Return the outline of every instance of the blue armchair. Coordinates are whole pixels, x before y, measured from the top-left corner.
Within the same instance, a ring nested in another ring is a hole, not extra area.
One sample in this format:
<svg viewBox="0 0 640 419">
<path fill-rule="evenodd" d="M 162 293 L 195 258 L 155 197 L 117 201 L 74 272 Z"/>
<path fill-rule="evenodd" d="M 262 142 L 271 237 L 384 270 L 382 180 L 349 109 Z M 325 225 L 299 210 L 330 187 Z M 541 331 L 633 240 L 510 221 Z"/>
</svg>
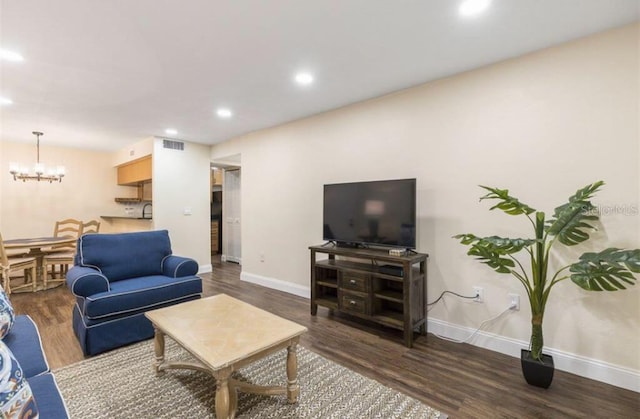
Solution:
<svg viewBox="0 0 640 419">
<path fill-rule="evenodd" d="M 113 234 L 91 234 L 82 236 L 78 241 L 75 265 L 67 272 L 66 283 L 77 299 L 73 311 L 73 328 L 85 355 L 92 355 L 152 337 L 154 332 L 151 322 L 143 315 L 146 311 L 200 298 L 202 294 L 202 281 L 196 274 L 199 266 L 195 260 L 173 255 L 167 230 Z"/>
</svg>

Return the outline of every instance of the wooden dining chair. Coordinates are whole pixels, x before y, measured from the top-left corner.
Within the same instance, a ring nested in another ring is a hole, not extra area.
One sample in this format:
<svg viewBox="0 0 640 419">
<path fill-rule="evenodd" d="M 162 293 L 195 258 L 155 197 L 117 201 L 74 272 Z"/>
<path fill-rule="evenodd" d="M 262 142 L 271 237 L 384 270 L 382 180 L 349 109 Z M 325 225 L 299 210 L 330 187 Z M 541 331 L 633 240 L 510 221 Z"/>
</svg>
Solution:
<svg viewBox="0 0 640 419">
<path fill-rule="evenodd" d="M 91 220 L 83 224 L 82 233 L 82 234 L 97 233 L 99 233 L 100 226 L 100 222 L 96 220 Z"/>
<path fill-rule="evenodd" d="M 50 284 L 63 283 L 70 265 L 73 265 L 76 251 L 77 240 L 68 244 L 53 246 L 47 250 L 43 260 L 43 285 L 46 290 Z M 73 219 L 67 219 L 55 222 L 54 233 L 54 237 L 59 237 L 68 236 L 77 239 L 83 234 L 83 222 Z"/>
<path fill-rule="evenodd" d="M 60 221 L 56 221 L 53 236 L 58 237 L 69 236 L 77 239 L 82 235 L 83 231 L 83 225 L 82 221 L 77 220 L 73 219 L 67 219 Z M 76 246 L 76 242 L 62 245 L 53 246 L 50 251 L 55 251 L 68 252 L 70 251 L 75 252 Z"/>
<path fill-rule="evenodd" d="M 7 295 L 10 295 L 12 291 L 18 290 L 30 287 L 32 292 L 36 292 L 36 277 L 37 263 L 35 257 L 9 257 L 5 249 L 3 240 L 0 233 L 0 278 L 4 289 Z M 22 284 L 12 286 L 11 281 L 11 273 L 15 271 L 22 271 L 24 280 Z"/>
</svg>

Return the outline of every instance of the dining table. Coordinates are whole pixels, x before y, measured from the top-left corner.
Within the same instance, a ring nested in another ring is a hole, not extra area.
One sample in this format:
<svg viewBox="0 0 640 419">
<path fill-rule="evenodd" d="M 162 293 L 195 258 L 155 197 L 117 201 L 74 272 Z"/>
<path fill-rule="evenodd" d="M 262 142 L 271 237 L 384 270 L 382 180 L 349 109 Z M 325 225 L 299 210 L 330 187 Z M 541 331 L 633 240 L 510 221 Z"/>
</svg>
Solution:
<svg viewBox="0 0 640 419">
<path fill-rule="evenodd" d="M 70 236 L 46 236 L 44 237 L 11 239 L 7 240 L 3 240 L 3 244 L 6 250 L 16 250 L 25 249 L 25 254 L 36 258 L 36 273 L 37 291 L 44 289 L 44 275 L 46 275 L 44 267 L 44 256 L 51 252 L 54 246 L 67 245 L 75 242 L 77 238 Z M 62 284 L 56 283 L 46 288 L 53 288 Z"/>
</svg>

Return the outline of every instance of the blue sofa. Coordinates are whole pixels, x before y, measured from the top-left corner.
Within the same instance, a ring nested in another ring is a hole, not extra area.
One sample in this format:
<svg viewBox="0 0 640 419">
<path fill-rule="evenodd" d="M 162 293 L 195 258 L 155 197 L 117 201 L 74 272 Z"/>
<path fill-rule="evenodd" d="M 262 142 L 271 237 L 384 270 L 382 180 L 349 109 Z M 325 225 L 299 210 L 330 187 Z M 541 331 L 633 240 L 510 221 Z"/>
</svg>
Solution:
<svg viewBox="0 0 640 419">
<path fill-rule="evenodd" d="M 10 350 L 22 371 L 22 375 L 26 380 L 31 390 L 40 419 L 64 419 L 70 417 L 54 377 L 50 370 L 43 350 L 39 333 L 36 325 L 28 315 L 17 315 L 9 332 L 2 340 Z"/>
<path fill-rule="evenodd" d="M 73 310 L 73 328 L 85 355 L 92 355 L 152 337 L 154 332 L 151 322 L 143 315 L 146 311 L 200 298 L 202 294 L 202 281 L 196 274 L 199 266 L 195 260 L 172 255 L 171 244 L 167 230 L 112 234 L 95 234 L 83 235 L 78 241 L 75 265 L 67 272 L 66 283 L 76 297 L 76 303 Z"/>
</svg>

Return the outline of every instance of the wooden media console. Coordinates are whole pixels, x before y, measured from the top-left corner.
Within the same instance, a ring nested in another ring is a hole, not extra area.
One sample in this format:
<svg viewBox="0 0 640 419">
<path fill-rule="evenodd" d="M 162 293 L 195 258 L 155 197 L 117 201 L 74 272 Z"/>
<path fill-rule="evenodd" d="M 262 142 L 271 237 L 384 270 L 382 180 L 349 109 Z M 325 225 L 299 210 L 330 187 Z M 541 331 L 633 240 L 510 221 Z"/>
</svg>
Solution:
<svg viewBox="0 0 640 419">
<path fill-rule="evenodd" d="M 402 330 L 404 334 L 404 342 L 407 347 L 413 347 L 413 331 L 417 329 L 422 335 L 426 334 L 427 311 L 426 264 L 427 254 L 413 253 L 402 256 L 394 256 L 389 254 L 388 250 L 338 247 L 331 245 L 309 247 L 311 254 L 311 314 L 316 315 L 318 306 L 324 307 L 375 322 L 382 325 Z M 318 260 L 318 254 L 329 256 Z"/>
</svg>

